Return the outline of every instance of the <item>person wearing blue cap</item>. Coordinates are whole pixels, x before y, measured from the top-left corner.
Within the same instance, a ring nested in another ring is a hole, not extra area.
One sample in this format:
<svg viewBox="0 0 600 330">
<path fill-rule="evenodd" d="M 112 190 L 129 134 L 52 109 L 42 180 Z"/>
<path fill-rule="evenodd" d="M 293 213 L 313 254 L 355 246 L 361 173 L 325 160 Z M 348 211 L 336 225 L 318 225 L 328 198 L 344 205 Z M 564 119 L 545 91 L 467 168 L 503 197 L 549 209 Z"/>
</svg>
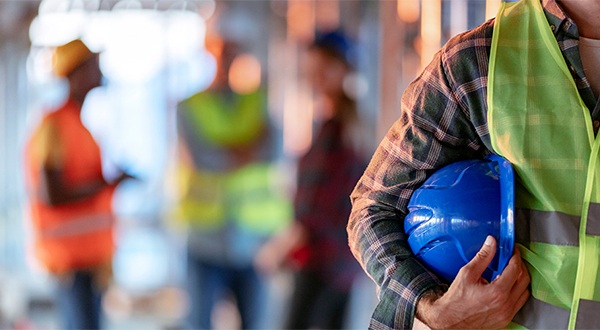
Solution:
<svg viewBox="0 0 600 330">
<path fill-rule="evenodd" d="M 498 15 L 475 29 L 454 37 L 441 49 L 419 77 L 409 85 L 402 98 L 402 114 L 382 141 L 352 195 L 353 209 L 348 226 L 351 247 L 356 257 L 379 287 L 379 301 L 370 323 L 370 329 L 411 329 L 415 317 L 433 329 L 527 328 L 532 329 L 600 329 L 599 253 L 600 231 L 599 151 L 600 105 L 598 101 L 600 68 L 600 1 L 520 0 L 501 4 Z M 438 169 L 458 161 L 483 158 L 490 154 L 497 154 L 508 160 L 515 169 L 515 247 L 513 255 L 503 272 L 490 282 L 482 278 L 482 274 L 493 260 L 498 242 L 490 235 L 472 261 L 460 269 L 454 281 L 449 282 L 431 270 L 410 250 L 404 226 L 408 203 L 414 191 Z"/>
<path fill-rule="evenodd" d="M 338 31 L 318 35 L 309 49 L 306 64 L 306 75 L 313 88 L 318 99 L 316 108 L 319 115 L 320 126 L 310 148 L 298 161 L 297 189 L 294 204 L 294 222 L 287 230 L 272 240 L 258 255 L 257 264 L 263 270 L 269 272 L 287 262 L 292 263 L 295 269 L 294 287 L 284 329 L 339 329 L 343 327 L 351 287 L 356 275 L 360 272 L 360 267 L 348 248 L 345 226 L 352 206 L 348 197 L 360 175 L 367 165 L 359 146 L 361 136 L 355 133 L 359 125 L 355 102 L 344 93 L 343 80 L 351 69 L 349 43 L 344 35 Z"/>
</svg>

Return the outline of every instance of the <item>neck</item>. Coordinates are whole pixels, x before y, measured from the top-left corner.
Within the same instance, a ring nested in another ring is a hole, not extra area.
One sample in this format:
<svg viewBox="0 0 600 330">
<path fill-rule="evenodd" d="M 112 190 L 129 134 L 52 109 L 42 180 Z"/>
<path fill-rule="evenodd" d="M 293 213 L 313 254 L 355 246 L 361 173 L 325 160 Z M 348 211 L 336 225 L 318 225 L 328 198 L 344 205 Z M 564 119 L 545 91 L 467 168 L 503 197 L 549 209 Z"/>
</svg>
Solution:
<svg viewBox="0 0 600 330">
<path fill-rule="evenodd" d="M 87 92 L 83 93 L 84 92 L 79 92 L 71 91 L 69 95 L 70 99 L 80 105 L 82 105 L 84 101 L 87 94 Z"/>
<path fill-rule="evenodd" d="M 573 20 L 577 26 L 579 34 L 584 37 L 594 39 L 600 39 L 600 1 L 594 0 L 561 0 L 560 4 L 566 12 Z"/>
</svg>

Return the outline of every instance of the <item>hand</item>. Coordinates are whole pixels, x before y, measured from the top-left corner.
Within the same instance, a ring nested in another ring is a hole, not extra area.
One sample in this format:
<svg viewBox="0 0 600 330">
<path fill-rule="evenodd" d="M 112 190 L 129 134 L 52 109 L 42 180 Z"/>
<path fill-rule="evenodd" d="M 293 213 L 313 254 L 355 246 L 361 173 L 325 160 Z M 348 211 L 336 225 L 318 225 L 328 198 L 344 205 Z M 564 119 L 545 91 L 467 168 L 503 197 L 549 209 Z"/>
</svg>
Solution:
<svg viewBox="0 0 600 330">
<path fill-rule="evenodd" d="M 494 257 L 496 249 L 496 241 L 492 236 L 488 236 L 484 245 L 473 259 L 461 269 L 446 293 L 437 296 L 427 295 L 420 299 L 417 305 L 417 317 L 432 329 L 496 329 L 505 328 L 525 303 L 529 295 L 528 286 L 530 279 L 527 269 L 521 259 L 519 250 L 515 248 L 513 255 L 506 267 L 500 275 L 490 283 L 481 277 L 482 274 Z"/>
<path fill-rule="evenodd" d="M 121 171 L 121 175 L 114 181 L 114 184 L 117 185 L 126 180 L 132 179 L 135 180 L 139 180 L 138 178 L 123 171 Z"/>
<path fill-rule="evenodd" d="M 285 265 L 292 250 L 302 245 L 306 242 L 308 235 L 304 226 L 299 223 L 294 221 L 289 227 L 276 234 L 259 250 L 254 259 L 254 266 L 262 273 L 267 275 L 275 272 L 280 269 Z"/>
<path fill-rule="evenodd" d="M 261 274 L 268 275 L 275 273 L 278 269 L 282 268 L 286 258 L 286 252 L 282 246 L 279 240 L 271 240 L 266 243 L 258 252 L 255 256 L 254 261 L 254 266 Z"/>
</svg>

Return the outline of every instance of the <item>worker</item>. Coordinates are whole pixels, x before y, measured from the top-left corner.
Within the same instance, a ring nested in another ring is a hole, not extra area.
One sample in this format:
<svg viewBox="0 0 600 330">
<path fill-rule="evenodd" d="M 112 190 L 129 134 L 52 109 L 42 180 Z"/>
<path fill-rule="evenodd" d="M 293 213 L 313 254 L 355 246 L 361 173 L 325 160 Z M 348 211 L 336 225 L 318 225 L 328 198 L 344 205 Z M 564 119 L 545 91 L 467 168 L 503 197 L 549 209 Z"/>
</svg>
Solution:
<svg viewBox="0 0 600 330">
<path fill-rule="evenodd" d="M 291 217 L 291 203 L 286 194 L 278 189 L 276 183 L 282 181 L 281 174 L 274 162 L 274 136 L 267 117 L 265 91 L 260 85 L 235 91 L 232 87 L 241 79 L 245 82 L 261 80 L 239 73 L 255 71 L 237 65 L 237 59 L 245 58 L 238 43 L 210 37 L 207 42 L 207 48 L 217 59 L 217 75 L 210 87 L 181 102 L 178 107 L 178 157 L 179 197 L 174 217 L 187 231 L 187 289 L 190 299 L 190 311 L 187 318 L 187 325 L 193 329 L 208 329 L 219 326 L 212 322 L 211 317 L 216 305 L 233 297 L 240 316 L 242 329 L 261 328 L 267 321 L 264 314 L 267 308 L 267 282 L 254 268 L 253 261 L 256 252 L 274 232 L 286 226 Z"/>
<path fill-rule="evenodd" d="M 371 320 L 370 329 L 411 329 L 415 317 L 433 329 L 517 328 L 542 329 L 588 329 L 600 327 L 598 274 L 599 197 L 598 184 L 598 160 L 600 113 L 598 99 L 600 68 L 600 1 L 521 0 L 502 4 L 497 16 L 472 30 L 454 37 L 434 56 L 433 60 L 405 91 L 401 102 L 402 114 L 383 139 L 352 195 L 353 209 L 348 226 L 351 247 L 356 257 L 380 288 L 379 301 Z M 489 283 L 480 277 L 494 256 L 497 244 L 494 238 L 488 237 L 473 260 L 463 267 L 452 283 L 446 282 L 423 265 L 409 249 L 403 225 L 407 204 L 414 190 L 439 168 L 465 159 L 481 159 L 488 154 L 497 154 L 507 159 L 514 167 L 516 180 L 515 245 L 514 253 L 504 271 Z"/>
<path fill-rule="evenodd" d="M 257 256 L 257 264 L 264 272 L 271 272 L 285 265 L 291 265 L 294 272 L 294 285 L 287 317 L 284 325 L 284 329 L 341 329 L 344 324 L 351 286 L 361 268 L 354 259 L 347 245 L 347 234 L 345 228 L 351 208 L 349 194 L 366 166 L 363 150 L 365 144 L 360 142 L 364 135 L 357 134 L 361 128 L 355 102 L 343 90 L 343 81 L 352 68 L 352 48 L 347 37 L 339 31 L 317 34 L 315 41 L 309 48 L 306 63 L 306 77 L 311 84 L 318 100 L 317 113 L 319 128 L 309 149 L 298 161 L 297 188 L 294 203 L 295 220 L 287 230 L 274 237 Z"/>
<path fill-rule="evenodd" d="M 101 293 L 106 287 L 111 275 L 111 261 L 114 249 L 113 233 L 114 219 L 111 205 L 114 188 L 121 182 L 131 176 L 123 172 L 114 182 L 108 183 L 103 176 L 100 148 L 82 122 L 80 116 L 83 103 L 88 92 L 101 84 L 102 75 L 99 68 L 99 55 L 90 51 L 81 40 L 74 40 L 55 49 L 53 56 L 53 73 L 58 77 L 67 79 L 69 84 L 69 98 L 64 104 L 44 117 L 32 136 L 25 153 L 26 159 L 27 182 L 29 186 L 34 247 L 34 253 L 40 265 L 58 279 L 57 305 L 65 329 L 98 329 L 100 325 L 100 305 Z"/>
</svg>

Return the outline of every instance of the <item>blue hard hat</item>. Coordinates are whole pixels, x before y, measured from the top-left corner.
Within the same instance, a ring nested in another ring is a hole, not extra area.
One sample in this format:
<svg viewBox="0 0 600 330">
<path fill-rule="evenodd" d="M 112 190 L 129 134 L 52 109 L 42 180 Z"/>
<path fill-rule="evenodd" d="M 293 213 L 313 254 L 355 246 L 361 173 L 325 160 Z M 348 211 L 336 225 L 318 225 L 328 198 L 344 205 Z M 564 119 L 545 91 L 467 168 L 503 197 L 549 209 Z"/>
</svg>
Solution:
<svg viewBox="0 0 600 330">
<path fill-rule="evenodd" d="M 419 188 L 413 194 L 408 205 L 409 212 L 405 219 L 405 231 L 408 236 L 408 242 L 414 254 L 436 273 L 452 283 L 461 267 L 467 264 L 479 251 L 488 235 L 493 235 L 497 243 L 497 250 L 494 258 L 482 276 L 489 282 L 503 271 L 512 255 L 514 243 L 514 176 L 511 164 L 501 156 L 491 155 L 482 160 L 469 160 L 457 162 L 444 167 L 437 171 Z"/>
</svg>

